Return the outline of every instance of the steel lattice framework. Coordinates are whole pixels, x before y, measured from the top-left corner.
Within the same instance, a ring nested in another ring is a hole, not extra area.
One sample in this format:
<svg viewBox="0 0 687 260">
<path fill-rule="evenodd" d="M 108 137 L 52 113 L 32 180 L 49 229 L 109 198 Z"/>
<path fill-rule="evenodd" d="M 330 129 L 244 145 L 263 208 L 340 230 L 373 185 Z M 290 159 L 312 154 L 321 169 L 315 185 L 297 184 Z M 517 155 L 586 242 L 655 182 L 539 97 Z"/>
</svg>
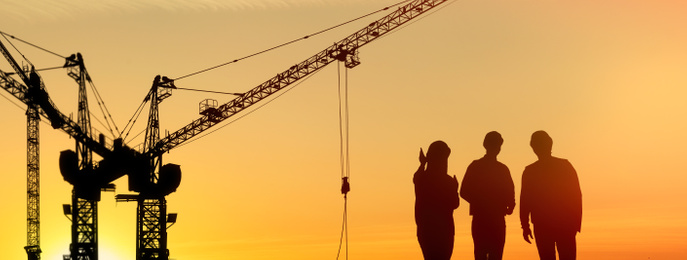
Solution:
<svg viewBox="0 0 687 260">
<path fill-rule="evenodd" d="M 53 127 L 61 130 L 87 147 L 92 151 L 104 158 L 111 154 L 113 149 L 111 144 L 101 143 L 94 139 L 83 131 L 77 122 L 75 122 L 70 118 L 57 110 L 50 98 L 48 97 L 46 102 L 40 106 L 38 113 L 43 118 L 49 119 Z M 26 85 L 12 78 L 9 73 L 0 71 L 0 88 L 5 90 L 23 103 L 27 104 L 31 101 L 29 97 L 27 83 Z M 6 51 L 4 45 L 0 41 L 0 51 Z M 39 91 L 45 91 L 41 81 L 41 87 Z"/>
<path fill-rule="evenodd" d="M 98 199 L 86 199 L 77 197 L 77 189 L 84 188 L 74 185 L 72 195 L 72 239 L 70 247 L 71 260 L 98 260 Z M 82 56 L 78 54 L 67 59 L 68 75 L 75 80 L 78 85 L 78 109 L 77 124 L 86 136 L 91 136 L 91 129 L 90 112 L 87 99 L 86 82 L 88 78 L 85 68 Z M 76 139 L 75 149 L 78 156 L 78 169 L 82 172 L 93 175 L 93 158 L 91 149 L 85 144 Z"/>
<path fill-rule="evenodd" d="M 149 260 L 150 259 L 168 259 L 169 253 L 167 246 L 166 217 L 167 217 L 166 208 L 166 200 L 163 196 L 162 198 L 150 199 L 139 198 L 138 202 L 137 219 L 137 259 Z"/>
<path fill-rule="evenodd" d="M 97 201 L 78 198 L 73 193 L 72 200 L 73 198 L 72 225 L 72 241 L 70 248 L 71 260 L 91 260 L 98 259 L 97 228 L 97 205 Z"/>
<path fill-rule="evenodd" d="M 38 110 L 35 104 L 29 103 L 28 108 L 26 113 L 27 117 L 27 245 L 25 249 L 28 255 L 28 260 L 39 260 L 41 251 L 40 246 L 40 156 L 39 129 L 40 119 Z"/>
</svg>

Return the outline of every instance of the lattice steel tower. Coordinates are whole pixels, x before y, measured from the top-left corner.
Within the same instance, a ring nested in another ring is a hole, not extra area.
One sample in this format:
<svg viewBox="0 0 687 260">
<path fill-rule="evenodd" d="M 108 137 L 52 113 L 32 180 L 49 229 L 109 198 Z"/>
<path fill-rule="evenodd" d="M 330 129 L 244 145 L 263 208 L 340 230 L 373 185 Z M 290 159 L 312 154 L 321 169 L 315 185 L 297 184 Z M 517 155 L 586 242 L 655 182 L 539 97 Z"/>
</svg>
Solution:
<svg viewBox="0 0 687 260">
<path fill-rule="evenodd" d="M 98 203 L 100 196 L 100 187 L 83 187 L 89 184 L 74 184 L 72 194 L 72 218 L 70 254 L 72 260 L 98 260 Z M 87 76 L 81 53 L 68 58 L 65 65 L 68 69 L 68 75 L 76 81 L 78 85 L 78 110 L 77 123 L 87 137 L 91 135 L 91 126 L 86 87 Z M 78 157 L 78 170 L 84 175 L 94 175 L 92 152 L 85 143 L 76 140 L 76 153 Z"/>
<path fill-rule="evenodd" d="M 38 110 L 38 106 L 34 103 L 29 103 L 26 111 L 27 119 L 27 245 L 25 248 L 29 260 L 39 260 L 41 251 L 40 246 L 40 169 L 39 165 L 40 161 L 39 129 L 40 119 Z"/>
</svg>

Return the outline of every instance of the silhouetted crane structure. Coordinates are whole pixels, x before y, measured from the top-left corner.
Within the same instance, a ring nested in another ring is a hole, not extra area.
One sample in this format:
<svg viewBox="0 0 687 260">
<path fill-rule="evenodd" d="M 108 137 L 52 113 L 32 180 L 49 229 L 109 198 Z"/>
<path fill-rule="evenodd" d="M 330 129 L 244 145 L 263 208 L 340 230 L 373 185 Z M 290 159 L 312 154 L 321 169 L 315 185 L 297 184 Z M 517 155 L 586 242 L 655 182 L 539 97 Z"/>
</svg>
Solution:
<svg viewBox="0 0 687 260">
<path fill-rule="evenodd" d="M 70 210 L 66 213 L 71 213 L 72 227 L 71 231 L 72 235 L 70 247 L 70 258 L 73 260 L 98 260 L 98 202 L 100 199 L 100 190 L 114 191 L 114 186 L 106 183 L 93 183 L 89 181 L 77 180 L 72 180 L 74 186 L 72 193 L 72 204 Z M 82 56 L 77 54 L 67 58 L 64 67 L 68 69 L 68 75 L 75 80 L 78 85 L 78 106 L 77 123 L 86 136 L 92 136 L 90 114 L 86 84 L 91 80 L 86 70 Z M 77 139 L 75 148 L 78 162 L 78 170 L 85 178 L 90 179 L 95 178 L 94 171 L 93 153 L 90 147 L 85 142 L 81 142 Z M 105 142 L 101 139 L 101 144 Z"/>
<path fill-rule="evenodd" d="M 21 84 L 10 77 L 7 73 L 0 71 L 0 85 L 10 93 L 27 105 L 27 109 L 26 113 L 27 117 L 27 244 L 25 247 L 29 260 L 36 259 L 40 259 L 40 187 L 40 173 L 39 125 L 40 119 L 38 106 L 29 93 L 30 87 L 35 94 L 35 88 L 40 88 L 40 85 L 34 86 L 27 73 L 28 69 L 22 70 L 16 62 L 11 56 L 5 46 L 0 41 L 0 50 L 15 70 L 20 72 L 19 75 L 26 85 Z"/>
<path fill-rule="evenodd" d="M 101 157 L 111 153 L 112 148 L 105 147 L 104 137 L 98 142 L 91 138 L 90 116 L 88 107 L 86 91 L 86 82 L 90 80 L 83 64 L 83 57 L 79 54 L 73 55 L 67 58 L 64 67 L 68 70 L 67 74 L 75 80 L 79 86 L 78 111 L 77 123 L 73 121 L 58 110 L 47 93 L 41 78 L 34 68 L 21 68 L 1 41 L 0 50 L 22 82 L 18 81 L 11 77 L 12 73 L 0 72 L 0 86 L 19 100 L 27 105 L 27 235 L 27 244 L 25 248 L 29 259 L 40 259 L 40 202 L 39 185 L 40 181 L 39 172 L 39 127 L 40 117 L 47 118 L 53 128 L 63 130 L 76 140 L 77 159 L 79 163 L 78 167 L 81 172 L 88 173 L 86 178 L 93 178 L 93 160 L 92 151 L 95 150 Z M 85 182 L 74 186 L 72 206 L 68 208 L 72 216 L 72 241 L 70 248 L 72 259 L 97 259 L 97 202 L 99 198 L 101 188 L 107 188 L 111 190 L 113 186 L 105 185 L 101 187 L 95 187 Z"/>
<path fill-rule="evenodd" d="M 221 105 L 215 100 L 206 100 L 200 103 L 200 117 L 180 129 L 161 138 L 158 108 L 160 103 L 171 95 L 171 90 L 176 89 L 175 80 L 159 76 L 155 77 L 151 88 L 144 101 L 150 104 L 143 150 L 137 151 L 126 146 L 121 138 L 115 140 L 109 148 L 101 135 L 97 142 L 92 137 L 85 82 L 90 80 L 80 54 L 69 57 L 65 65 L 69 70 L 68 74 L 79 84 L 78 115 L 77 123 L 60 113 L 50 99 L 38 74 L 33 70 L 21 69 L 0 41 L 2 53 L 25 84 L 15 80 L 7 73 L 0 71 L 0 86 L 27 105 L 28 137 L 28 239 L 26 250 L 30 259 L 40 259 L 39 233 L 38 190 L 38 127 L 39 115 L 49 119 L 53 128 L 61 129 L 76 140 L 76 151 L 68 150 L 62 152 L 60 158 L 60 169 L 65 180 L 74 186 L 72 206 L 64 208 L 72 214 L 72 242 L 70 247 L 71 259 L 97 259 L 97 203 L 100 199 L 100 190 L 114 190 L 111 182 L 127 174 L 129 190 L 138 194 L 122 194 L 115 196 L 118 201 L 137 201 L 136 260 L 160 259 L 169 260 L 167 245 L 167 224 L 174 221 L 176 214 L 167 214 L 166 196 L 177 190 L 181 179 L 181 170 L 177 164 L 162 164 L 162 155 L 212 127 L 256 104 L 335 61 L 343 62 L 348 69 L 360 65 L 358 49 L 449 0 L 414 0 L 318 53 L 280 73 L 254 88 Z M 103 158 L 96 164 L 93 160 L 93 152 Z M 348 182 L 344 177 L 344 186 L 348 187 Z"/>
</svg>

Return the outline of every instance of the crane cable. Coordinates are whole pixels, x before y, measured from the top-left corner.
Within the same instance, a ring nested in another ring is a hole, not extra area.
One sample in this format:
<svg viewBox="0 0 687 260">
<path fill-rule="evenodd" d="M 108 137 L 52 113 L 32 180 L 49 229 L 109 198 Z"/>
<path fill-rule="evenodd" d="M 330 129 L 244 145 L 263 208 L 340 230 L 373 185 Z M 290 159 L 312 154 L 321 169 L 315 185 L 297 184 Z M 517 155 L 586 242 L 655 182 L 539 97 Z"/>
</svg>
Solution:
<svg viewBox="0 0 687 260">
<path fill-rule="evenodd" d="M 105 104 L 104 100 L 95 86 L 95 84 L 91 81 L 90 76 L 87 80 L 95 98 L 98 105 L 99 109 L 107 124 L 107 128 L 110 133 L 114 139 L 118 137 L 115 132 L 120 134 L 119 129 L 114 120 L 109 110 Z M 97 117 L 93 117 L 98 121 Z M 100 121 L 101 125 L 104 124 Z M 114 129 L 111 127 L 114 126 Z"/>
<path fill-rule="evenodd" d="M 106 124 L 105 124 L 96 117 L 92 117 L 98 122 L 102 125 L 106 127 L 111 134 L 115 137 L 112 127 L 113 126 L 118 133 L 118 128 L 105 104 L 104 99 L 100 95 L 97 89 L 92 81 L 91 82 L 90 77 L 87 80 L 95 96 L 98 105 L 103 117 L 104 117 Z M 17 37 L 4 32 L 0 30 L 0 33 L 3 37 L 22 57 L 26 62 L 32 66 L 34 66 L 32 62 L 6 37 L 8 37 L 21 42 L 30 46 L 38 49 L 63 59 L 67 59 L 67 57 L 34 44 Z M 58 66 L 52 67 L 39 69 L 35 69 L 35 71 L 44 71 L 65 68 L 64 66 Z M 96 115 L 93 113 L 88 113 L 92 116 Z"/>
<path fill-rule="evenodd" d="M 341 192 L 344 196 L 343 216 L 341 232 L 338 250 L 336 259 L 338 260 L 341 254 L 342 243 L 343 245 L 345 242 L 345 252 L 346 258 L 347 260 L 349 255 L 348 246 L 348 226 L 347 195 L 350 190 L 350 185 L 349 181 L 350 175 L 349 139 L 349 119 L 348 96 L 348 68 L 344 66 L 343 88 L 342 86 L 341 69 L 341 62 L 338 62 L 338 90 L 339 112 L 339 126 L 340 148 L 340 158 L 342 183 Z"/>
<path fill-rule="evenodd" d="M 178 145 L 176 148 L 182 147 L 209 135 L 247 116 L 262 108 L 266 105 L 274 101 L 289 92 L 303 83 L 322 70 L 319 69 L 294 83 L 283 90 L 283 91 L 274 95 L 277 95 L 263 103 L 259 104 L 253 109 L 249 110 L 238 116 L 232 120 L 223 125 L 217 127 L 212 130 Z"/>
<path fill-rule="evenodd" d="M 309 38 L 335 29 L 348 24 L 384 11 L 388 10 L 393 7 L 402 5 L 412 0 L 405 0 L 398 3 L 385 7 L 381 9 L 350 20 L 328 28 L 319 31 L 294 40 L 289 41 L 267 49 L 227 62 L 207 68 L 194 72 L 172 79 L 176 81 L 203 73 L 212 70 L 234 63 L 274 50 Z"/>
<path fill-rule="evenodd" d="M 7 41 L 11 43 L 7 38 L 6 36 L 8 36 L 13 39 L 17 40 L 28 45 L 36 48 L 51 54 L 59 57 L 63 59 L 64 59 L 68 58 L 64 56 L 51 51 L 31 43 L 1 31 L 0 32 Z M 22 54 L 22 57 L 26 58 Z M 30 60 L 29 62 L 27 58 L 27 63 L 28 61 L 30 64 Z M 14 47 L 13 43 L 12 46 Z"/>
<path fill-rule="evenodd" d="M 137 121 L 144 109 L 145 104 L 149 101 L 149 94 L 148 94 L 141 103 L 134 113 L 125 126 L 119 134 L 119 135 L 127 144 L 126 139 L 129 135 L 134 125 Z M 135 136 L 132 139 L 137 137 L 142 133 L 140 133 Z"/>
<path fill-rule="evenodd" d="M 27 63 L 31 65 L 31 67 L 35 67 L 21 51 L 6 37 L 9 36 L 14 39 L 18 39 L 13 36 L 0 31 L 0 34 L 2 34 L 3 38 L 22 56 Z"/>
</svg>

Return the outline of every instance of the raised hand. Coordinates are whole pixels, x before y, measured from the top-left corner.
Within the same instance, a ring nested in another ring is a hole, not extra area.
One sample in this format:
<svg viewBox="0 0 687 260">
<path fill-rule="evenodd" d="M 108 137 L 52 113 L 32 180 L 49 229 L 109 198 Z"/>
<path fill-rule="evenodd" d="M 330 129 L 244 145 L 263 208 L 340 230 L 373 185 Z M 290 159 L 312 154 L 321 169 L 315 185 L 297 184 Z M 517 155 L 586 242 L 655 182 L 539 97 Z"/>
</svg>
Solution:
<svg viewBox="0 0 687 260">
<path fill-rule="evenodd" d="M 524 228 L 523 231 L 523 237 L 525 241 L 531 244 L 531 243 L 530 239 L 533 238 L 532 232 L 530 228 Z"/>
</svg>

